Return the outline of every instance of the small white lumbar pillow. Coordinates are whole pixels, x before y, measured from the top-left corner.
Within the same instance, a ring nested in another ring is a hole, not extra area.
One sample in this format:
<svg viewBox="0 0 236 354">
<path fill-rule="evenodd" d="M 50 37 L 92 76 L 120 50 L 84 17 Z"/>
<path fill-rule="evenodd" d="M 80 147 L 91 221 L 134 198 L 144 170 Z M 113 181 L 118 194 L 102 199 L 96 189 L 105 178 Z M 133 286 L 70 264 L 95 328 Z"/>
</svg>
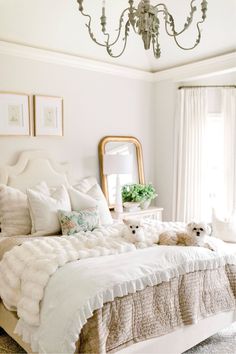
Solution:
<svg viewBox="0 0 236 354">
<path fill-rule="evenodd" d="M 70 187 L 68 190 L 70 196 L 72 208 L 72 210 L 76 211 L 80 211 L 82 209 L 98 207 L 99 216 L 101 225 L 108 225 L 113 223 L 113 220 L 105 197 L 99 185 L 96 183 L 85 193 L 84 193 L 80 191 L 78 186 Z"/>
<path fill-rule="evenodd" d="M 50 195 L 50 192 L 44 193 L 30 189 L 27 190 L 28 201 L 29 205 L 30 214 L 32 222 L 32 229 L 31 233 L 34 235 L 53 235 L 58 234 L 61 230 L 60 224 L 57 213 L 59 209 L 67 211 L 71 211 L 71 207 L 70 200 L 68 193 L 65 187 L 62 185 L 58 186 Z"/>
<path fill-rule="evenodd" d="M 2 235 L 7 236 L 27 235 L 31 233 L 31 219 L 27 199 L 27 195 L 19 190 L 3 184 L 0 187 L 0 215 L 1 227 Z M 50 194 L 49 190 L 45 182 L 41 182 L 32 189 L 46 194 Z"/>
<path fill-rule="evenodd" d="M 227 218 L 219 217 L 216 214 L 216 212 L 213 208 L 212 213 L 212 222 L 213 236 L 227 242 L 231 242 L 236 243 L 236 209 L 234 212 L 231 216 Z"/>
</svg>

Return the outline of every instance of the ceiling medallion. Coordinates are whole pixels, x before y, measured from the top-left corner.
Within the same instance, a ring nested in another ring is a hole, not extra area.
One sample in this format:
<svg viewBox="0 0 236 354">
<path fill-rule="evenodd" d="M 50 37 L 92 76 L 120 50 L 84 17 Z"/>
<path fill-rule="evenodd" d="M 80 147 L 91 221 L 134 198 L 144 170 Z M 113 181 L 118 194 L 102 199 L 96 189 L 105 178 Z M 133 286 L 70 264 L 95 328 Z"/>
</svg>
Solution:
<svg viewBox="0 0 236 354">
<path fill-rule="evenodd" d="M 102 0 L 102 5 L 100 21 L 101 30 L 105 38 L 103 42 L 99 42 L 92 31 L 91 27 L 92 17 L 84 12 L 83 0 L 77 0 L 81 14 L 87 18 L 89 22 L 86 24 L 91 39 L 97 44 L 106 48 L 107 53 L 112 57 L 117 58 L 121 56 L 125 51 L 131 26 L 135 33 L 141 36 L 146 50 L 152 48 L 155 58 L 159 58 L 161 54 L 159 40 L 160 20 L 163 19 L 166 33 L 173 38 L 178 47 L 184 50 L 190 50 L 195 48 L 200 42 L 201 36 L 200 24 L 204 22 L 206 18 L 207 6 L 207 0 L 201 0 L 201 20 L 196 23 L 197 31 L 197 37 L 194 44 L 190 47 L 184 47 L 178 43 L 178 36 L 180 35 L 188 29 L 192 22 L 197 8 L 194 4 L 196 0 L 192 0 L 190 4 L 190 12 L 185 22 L 182 30 L 178 31 L 176 30 L 173 16 L 169 12 L 165 4 L 161 3 L 156 5 L 151 5 L 149 0 L 140 0 L 136 8 L 134 5 L 134 0 L 128 0 L 128 7 L 122 11 L 119 21 L 119 29 L 118 27 L 116 38 L 111 40 L 111 37 L 106 28 L 107 22 L 105 0 Z M 113 54 L 113 49 L 119 40 L 123 40 L 121 51 L 117 54 Z"/>
</svg>

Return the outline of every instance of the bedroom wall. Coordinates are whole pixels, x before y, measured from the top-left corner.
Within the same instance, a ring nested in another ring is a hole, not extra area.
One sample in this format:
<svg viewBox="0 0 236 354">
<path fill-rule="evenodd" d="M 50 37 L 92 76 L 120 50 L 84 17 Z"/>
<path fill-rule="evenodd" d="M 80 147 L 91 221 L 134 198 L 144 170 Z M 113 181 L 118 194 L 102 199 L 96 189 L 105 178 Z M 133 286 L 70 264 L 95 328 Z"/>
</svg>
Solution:
<svg viewBox="0 0 236 354">
<path fill-rule="evenodd" d="M 165 80 L 156 83 L 154 97 L 155 105 L 154 109 L 155 113 L 155 121 L 154 125 L 155 135 L 155 169 L 154 176 L 155 174 L 154 183 L 157 188 L 158 194 L 157 205 L 163 207 L 164 211 L 163 215 L 165 220 L 171 220 L 172 215 L 173 175 L 174 138 L 175 120 L 175 110 L 178 87 L 184 85 L 194 86 L 201 85 L 236 85 L 236 73 L 235 73 L 219 74 L 214 76 L 196 79 L 187 79 L 183 81 Z M 192 75 L 189 72 L 189 77 Z"/>
<path fill-rule="evenodd" d="M 152 101 L 151 90 L 152 86 L 150 82 L 105 74 L 58 65 L 7 55 L 0 55 L 0 91 L 6 91 L 21 92 L 31 94 L 40 94 L 60 96 L 64 97 L 64 137 L 60 138 L 52 137 L 0 137 L 0 164 L 14 164 L 20 151 L 31 149 L 45 149 L 51 152 L 54 158 L 61 162 L 70 161 L 78 178 L 90 175 L 98 176 L 98 165 L 97 148 L 100 139 L 106 135 L 133 135 L 141 141 L 143 148 L 145 171 L 147 181 L 153 180 L 152 141 L 151 137 Z"/>
</svg>

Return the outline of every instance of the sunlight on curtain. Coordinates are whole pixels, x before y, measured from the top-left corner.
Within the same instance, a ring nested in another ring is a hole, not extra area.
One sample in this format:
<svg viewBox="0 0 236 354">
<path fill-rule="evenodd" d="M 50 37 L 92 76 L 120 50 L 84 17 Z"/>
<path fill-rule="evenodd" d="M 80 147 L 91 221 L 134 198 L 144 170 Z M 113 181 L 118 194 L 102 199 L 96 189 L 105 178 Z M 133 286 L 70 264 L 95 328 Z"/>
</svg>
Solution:
<svg viewBox="0 0 236 354">
<path fill-rule="evenodd" d="M 207 158 L 207 187 L 208 197 L 206 214 L 204 220 L 210 221 L 212 216 L 212 208 L 216 208 L 218 210 L 222 208 L 224 199 L 224 137 L 224 121 L 222 113 L 220 107 L 220 111 L 209 113 L 207 115 L 207 152 L 206 150 Z M 220 100 L 221 102 L 221 95 Z"/>
<path fill-rule="evenodd" d="M 173 210 L 173 220 L 183 221 L 196 220 L 202 220 L 211 221 L 212 207 L 221 211 L 222 215 L 230 216 L 236 208 L 236 88 L 194 88 L 190 89 L 185 88 L 179 92 L 175 131 L 175 152 Z"/>
<path fill-rule="evenodd" d="M 175 132 L 175 149 L 174 184 L 173 207 L 173 220 L 182 221 L 188 221 L 194 219 L 199 220 L 203 219 L 206 214 L 207 198 L 207 159 L 206 152 L 207 140 L 206 136 L 207 118 L 207 92 L 206 88 L 187 88 L 179 90 L 178 95 L 178 109 L 176 117 Z"/>
<path fill-rule="evenodd" d="M 231 215 L 236 208 L 236 88 L 222 88 L 222 114 L 224 118 L 224 198 L 224 207 L 226 215 Z"/>
</svg>

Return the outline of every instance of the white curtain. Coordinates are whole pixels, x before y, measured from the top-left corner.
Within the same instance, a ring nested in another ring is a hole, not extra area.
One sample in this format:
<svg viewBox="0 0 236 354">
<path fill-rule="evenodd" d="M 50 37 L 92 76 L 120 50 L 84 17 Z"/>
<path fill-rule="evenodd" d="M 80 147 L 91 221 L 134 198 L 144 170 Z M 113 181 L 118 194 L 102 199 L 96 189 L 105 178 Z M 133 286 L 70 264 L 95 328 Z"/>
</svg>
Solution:
<svg viewBox="0 0 236 354">
<path fill-rule="evenodd" d="M 184 88 L 178 91 L 178 105 L 175 123 L 175 155 L 173 201 L 173 220 L 179 221 L 202 220 L 206 214 L 207 200 L 206 156 L 206 136 L 207 114 L 207 88 Z"/>
<path fill-rule="evenodd" d="M 236 208 L 236 88 L 221 88 L 222 100 L 222 113 L 224 121 L 224 197 L 225 197 L 223 209 L 225 210 L 225 215 L 231 215 Z"/>
</svg>

